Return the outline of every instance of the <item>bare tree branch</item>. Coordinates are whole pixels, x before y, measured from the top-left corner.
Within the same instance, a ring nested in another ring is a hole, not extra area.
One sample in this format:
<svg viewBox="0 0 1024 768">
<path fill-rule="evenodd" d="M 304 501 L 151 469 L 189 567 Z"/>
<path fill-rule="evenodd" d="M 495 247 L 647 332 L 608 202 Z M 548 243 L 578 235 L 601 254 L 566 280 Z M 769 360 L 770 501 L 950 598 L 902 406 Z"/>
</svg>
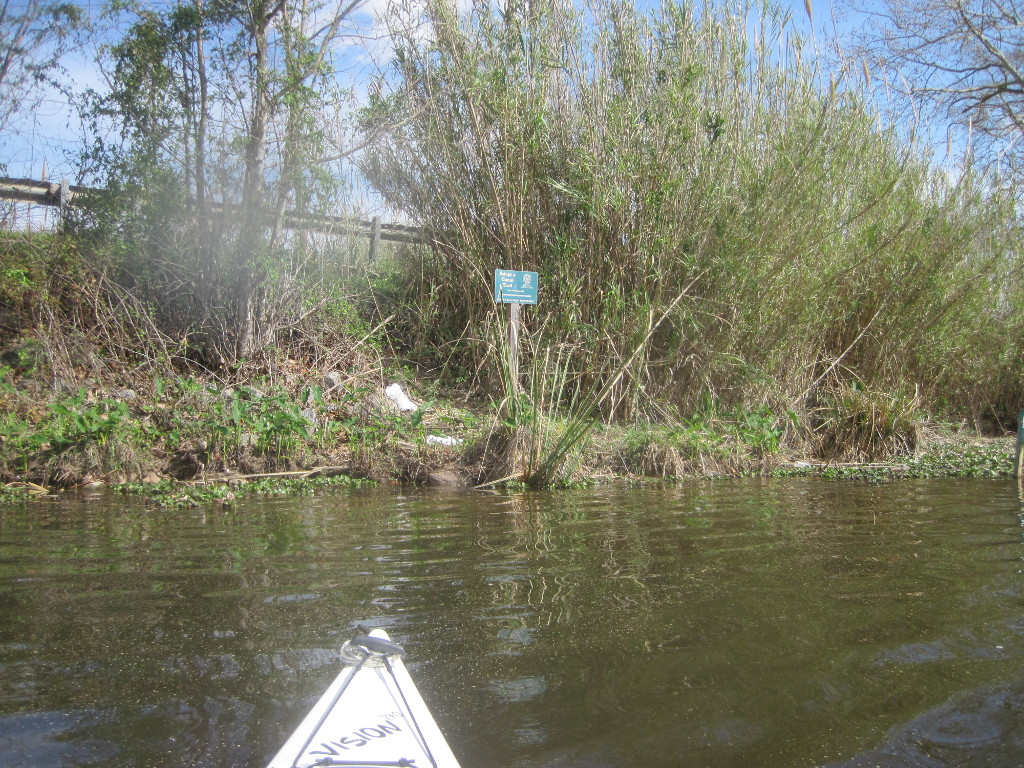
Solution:
<svg viewBox="0 0 1024 768">
<path fill-rule="evenodd" d="M 1019 139 L 1024 126 L 1024 0 L 885 0 L 882 11 L 874 4 L 860 3 L 869 20 L 860 34 L 854 54 L 881 66 L 882 71 L 899 71 L 909 84 L 907 109 L 913 109 L 912 102 L 928 108 L 931 114 L 974 132 L 975 148 L 982 158 L 1024 161 Z"/>
</svg>

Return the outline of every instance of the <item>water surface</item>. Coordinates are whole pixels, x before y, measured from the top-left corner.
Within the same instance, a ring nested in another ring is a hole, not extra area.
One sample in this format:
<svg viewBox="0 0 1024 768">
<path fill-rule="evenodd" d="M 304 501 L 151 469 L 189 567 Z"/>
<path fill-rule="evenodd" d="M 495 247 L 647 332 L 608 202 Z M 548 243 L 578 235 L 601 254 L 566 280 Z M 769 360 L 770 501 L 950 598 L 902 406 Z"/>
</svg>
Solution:
<svg viewBox="0 0 1024 768">
<path fill-rule="evenodd" d="M 794 480 L 693 482 L 673 489 L 607 489 L 539 494 L 354 491 L 307 498 L 246 502 L 235 508 L 171 513 L 105 494 L 0 509 L 0 766 L 259 766 L 265 764 L 337 672 L 337 646 L 360 625 L 385 627 L 409 652 L 410 670 L 465 768 L 678 766 L 1012 768 L 1024 765 L 1024 597 L 1021 503 L 1013 482 L 965 480 L 868 484 Z"/>
</svg>

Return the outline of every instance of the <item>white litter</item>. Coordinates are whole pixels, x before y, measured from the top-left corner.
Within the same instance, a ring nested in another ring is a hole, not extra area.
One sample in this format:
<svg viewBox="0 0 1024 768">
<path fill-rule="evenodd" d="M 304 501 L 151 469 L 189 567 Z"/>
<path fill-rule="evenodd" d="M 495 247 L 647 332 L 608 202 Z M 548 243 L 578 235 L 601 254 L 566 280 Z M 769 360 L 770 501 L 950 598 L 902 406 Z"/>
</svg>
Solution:
<svg viewBox="0 0 1024 768">
<path fill-rule="evenodd" d="M 408 412 L 417 410 L 417 406 L 408 398 L 398 383 L 393 383 L 385 389 L 385 393 L 396 405 L 402 412 Z"/>
<path fill-rule="evenodd" d="M 463 440 L 450 436 L 444 436 L 428 435 L 426 438 L 426 444 L 431 445 L 456 446 L 461 444 Z"/>
</svg>

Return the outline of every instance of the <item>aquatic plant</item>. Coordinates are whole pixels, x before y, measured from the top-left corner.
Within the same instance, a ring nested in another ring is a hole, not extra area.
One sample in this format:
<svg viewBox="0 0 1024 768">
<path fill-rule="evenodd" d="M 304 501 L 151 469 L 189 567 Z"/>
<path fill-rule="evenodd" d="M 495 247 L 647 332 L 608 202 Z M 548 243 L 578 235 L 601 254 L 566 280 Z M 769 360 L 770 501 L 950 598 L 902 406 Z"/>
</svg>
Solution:
<svg viewBox="0 0 1024 768">
<path fill-rule="evenodd" d="M 373 485 L 373 481 L 339 474 L 299 478 L 269 477 L 233 482 L 189 483 L 168 479 L 155 484 L 127 483 L 116 485 L 113 489 L 120 493 L 143 496 L 157 507 L 194 508 L 204 504 L 216 503 L 229 506 L 244 498 L 261 497 L 280 495 L 306 495 L 329 489 L 359 488 Z"/>
</svg>

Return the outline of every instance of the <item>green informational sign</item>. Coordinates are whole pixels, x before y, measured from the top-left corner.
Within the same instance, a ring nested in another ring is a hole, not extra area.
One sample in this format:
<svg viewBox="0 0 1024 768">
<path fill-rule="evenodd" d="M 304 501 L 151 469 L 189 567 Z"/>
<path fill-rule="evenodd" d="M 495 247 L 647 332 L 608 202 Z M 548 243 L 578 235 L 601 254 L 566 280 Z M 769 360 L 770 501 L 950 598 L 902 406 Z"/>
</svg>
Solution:
<svg viewBox="0 0 1024 768">
<path fill-rule="evenodd" d="M 499 303 L 520 304 L 536 304 L 538 300 L 538 276 L 537 272 L 495 269 L 494 300 Z"/>
</svg>

